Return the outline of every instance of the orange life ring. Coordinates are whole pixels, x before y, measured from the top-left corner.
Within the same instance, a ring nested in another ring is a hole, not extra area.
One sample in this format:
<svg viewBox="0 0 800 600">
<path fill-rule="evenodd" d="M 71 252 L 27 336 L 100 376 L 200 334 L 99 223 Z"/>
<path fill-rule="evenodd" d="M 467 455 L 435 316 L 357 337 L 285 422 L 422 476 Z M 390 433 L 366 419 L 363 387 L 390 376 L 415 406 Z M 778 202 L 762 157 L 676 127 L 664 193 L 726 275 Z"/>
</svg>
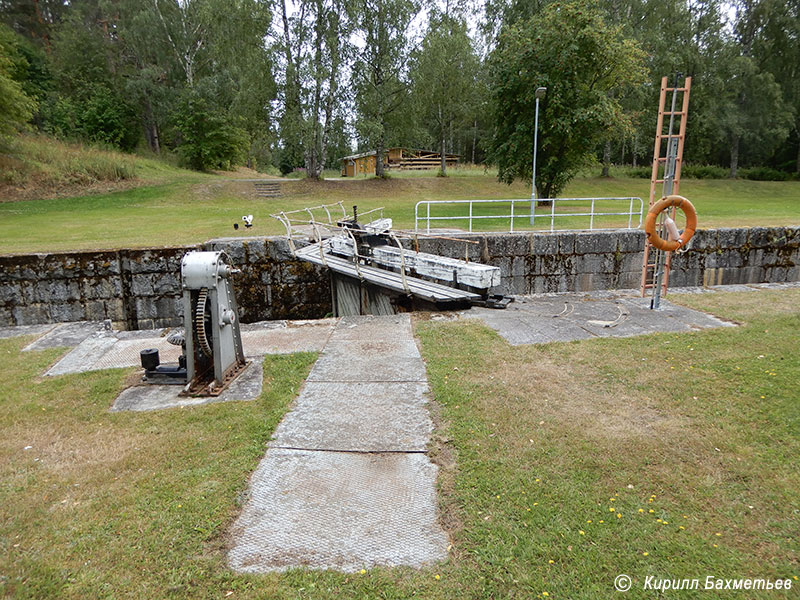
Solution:
<svg viewBox="0 0 800 600">
<path fill-rule="evenodd" d="M 695 209 L 689 200 L 681 196 L 675 195 L 671 195 L 663 198 L 652 206 L 646 216 L 645 225 L 644 229 L 648 240 L 653 246 L 663 251 L 674 251 L 687 244 L 694 234 L 697 226 L 697 217 Z M 684 212 L 686 219 L 686 226 L 678 240 L 665 240 L 659 237 L 656 231 L 656 223 L 658 216 L 663 210 L 673 206 L 679 208 Z"/>
</svg>

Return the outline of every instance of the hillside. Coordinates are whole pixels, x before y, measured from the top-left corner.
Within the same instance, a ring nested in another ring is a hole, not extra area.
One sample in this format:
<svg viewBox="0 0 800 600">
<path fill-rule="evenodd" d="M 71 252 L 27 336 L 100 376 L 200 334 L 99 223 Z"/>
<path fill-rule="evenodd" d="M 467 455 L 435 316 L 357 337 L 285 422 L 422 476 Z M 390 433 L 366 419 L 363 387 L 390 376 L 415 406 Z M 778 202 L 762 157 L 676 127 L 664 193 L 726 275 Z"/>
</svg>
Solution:
<svg viewBox="0 0 800 600">
<path fill-rule="evenodd" d="M 66 143 L 45 135 L 21 135 L 10 142 L 6 150 L 0 153 L 0 202 L 77 196 L 128 189 L 140 185 L 179 180 L 195 181 L 203 179 L 203 175 L 173 166 L 162 160 L 102 149 L 77 143 Z"/>
</svg>

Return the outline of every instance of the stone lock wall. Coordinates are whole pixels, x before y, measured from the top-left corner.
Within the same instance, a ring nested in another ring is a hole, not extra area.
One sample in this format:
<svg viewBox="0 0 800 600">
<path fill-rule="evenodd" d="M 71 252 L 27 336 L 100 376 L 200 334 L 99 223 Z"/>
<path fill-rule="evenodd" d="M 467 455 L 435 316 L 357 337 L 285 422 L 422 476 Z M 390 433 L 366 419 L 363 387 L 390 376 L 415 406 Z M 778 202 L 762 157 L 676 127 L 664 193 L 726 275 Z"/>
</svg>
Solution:
<svg viewBox="0 0 800 600">
<path fill-rule="evenodd" d="M 241 272 L 233 278 L 242 321 L 319 318 L 331 312 L 330 280 L 325 269 L 293 258 L 284 238 L 228 238 L 209 241 L 202 246 L 0 256 L 0 326 L 108 319 L 131 330 L 180 325 L 182 321 L 180 266 L 181 257 L 189 250 L 224 250 Z M 643 231 L 624 231 L 497 234 L 472 234 L 459 236 L 462 240 L 420 238 L 419 250 L 499 266 L 503 275 L 501 293 L 512 294 L 639 288 L 644 242 Z M 800 281 L 800 228 L 756 228 L 700 230 L 695 235 L 688 253 L 673 255 L 670 286 L 694 286 L 747 283 Z"/>
<path fill-rule="evenodd" d="M 419 250 L 462 259 L 467 255 L 470 259 L 500 267 L 503 274 L 503 293 L 516 294 L 559 292 L 576 292 L 611 289 L 631 289 L 640 287 L 645 235 L 642 230 L 619 230 L 615 231 L 498 234 L 471 234 L 457 237 L 479 243 L 475 244 L 449 240 L 419 239 Z M 800 227 L 774 228 L 755 227 L 713 229 L 696 231 L 687 253 L 673 254 L 670 276 L 670 287 L 796 281 L 800 280 Z"/>
<path fill-rule="evenodd" d="M 182 292 L 180 284 L 180 262 L 185 253 L 192 250 L 225 250 L 242 272 L 235 276 L 234 283 L 241 319 L 245 322 L 275 319 L 299 319 L 323 316 L 331 311 L 329 283 L 326 274 L 313 265 L 293 259 L 284 240 L 213 240 L 202 246 L 106 251 L 0 256 L 0 326 L 109 319 L 119 326 L 129 329 L 147 329 L 182 325 Z"/>
</svg>

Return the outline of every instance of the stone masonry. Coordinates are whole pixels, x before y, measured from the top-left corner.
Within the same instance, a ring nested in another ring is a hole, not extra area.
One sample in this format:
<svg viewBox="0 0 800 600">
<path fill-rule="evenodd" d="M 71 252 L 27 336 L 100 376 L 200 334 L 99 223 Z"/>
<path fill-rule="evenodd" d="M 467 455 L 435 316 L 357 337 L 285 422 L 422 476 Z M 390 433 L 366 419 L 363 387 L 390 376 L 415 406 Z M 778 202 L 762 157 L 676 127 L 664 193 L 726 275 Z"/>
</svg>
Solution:
<svg viewBox="0 0 800 600">
<path fill-rule="evenodd" d="M 331 312 L 330 283 L 325 269 L 293 258 L 284 238 L 228 238 L 210 241 L 202 246 L 0 256 L 0 326 L 108 319 L 129 330 L 180 325 L 181 319 L 180 260 L 188 250 L 225 250 L 242 272 L 235 277 L 234 283 L 242 321 L 318 318 Z M 507 294 L 520 294 L 638 288 L 640 283 L 644 234 L 641 230 L 500 234 L 467 234 L 458 237 L 478 243 L 468 244 L 463 241 L 425 238 L 419 239 L 419 250 L 499 266 L 503 276 L 501 291 Z M 800 281 L 800 227 L 780 228 L 702 229 L 695 234 L 688 252 L 673 256 L 670 286 L 685 286 Z"/>
</svg>

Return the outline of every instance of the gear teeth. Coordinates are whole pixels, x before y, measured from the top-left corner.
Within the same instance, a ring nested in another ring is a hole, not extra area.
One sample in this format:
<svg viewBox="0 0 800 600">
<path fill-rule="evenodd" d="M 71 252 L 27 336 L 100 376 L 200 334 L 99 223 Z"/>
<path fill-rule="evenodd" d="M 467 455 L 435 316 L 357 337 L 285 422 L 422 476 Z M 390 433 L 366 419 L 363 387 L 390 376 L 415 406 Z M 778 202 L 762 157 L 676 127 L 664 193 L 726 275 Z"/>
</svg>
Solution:
<svg viewBox="0 0 800 600">
<path fill-rule="evenodd" d="M 201 351 L 207 356 L 212 356 L 212 350 L 209 344 L 205 324 L 205 315 L 208 293 L 208 288 L 202 288 L 198 294 L 195 310 L 195 330 L 197 333 L 198 344 Z"/>
</svg>

